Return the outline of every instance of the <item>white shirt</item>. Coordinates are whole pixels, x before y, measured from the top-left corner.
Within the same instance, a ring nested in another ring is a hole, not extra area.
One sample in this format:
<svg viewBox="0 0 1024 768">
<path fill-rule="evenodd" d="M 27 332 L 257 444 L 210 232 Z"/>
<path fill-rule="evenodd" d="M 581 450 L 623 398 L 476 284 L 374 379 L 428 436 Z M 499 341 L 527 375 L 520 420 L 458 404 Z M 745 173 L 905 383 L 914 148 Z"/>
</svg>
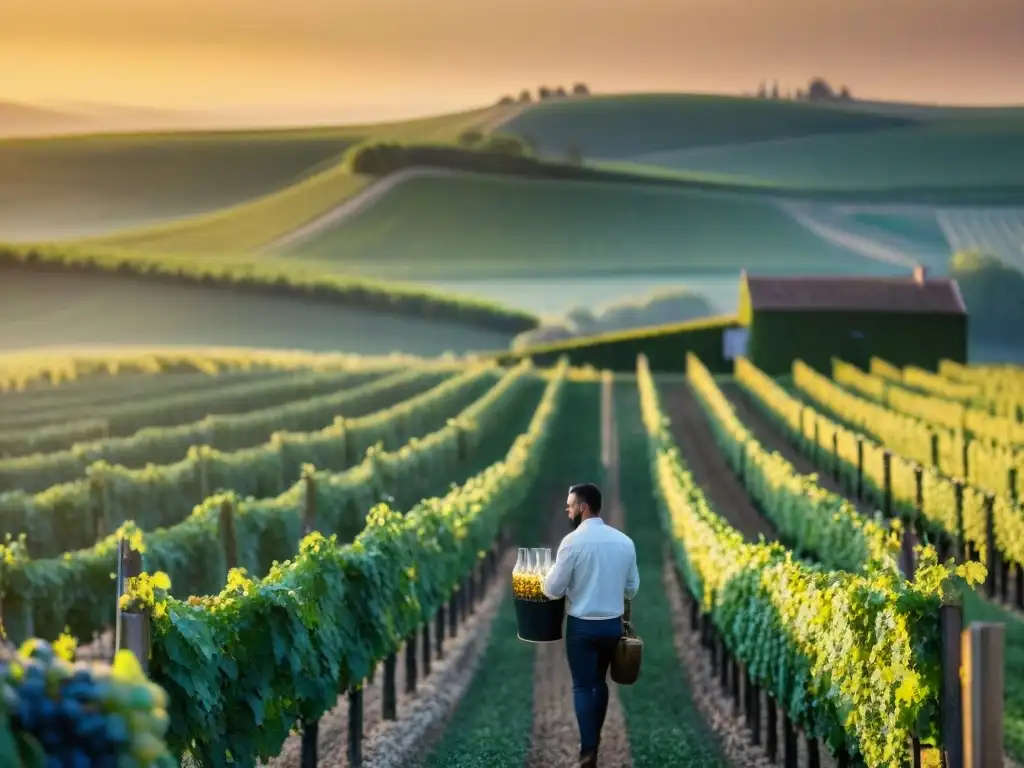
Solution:
<svg viewBox="0 0 1024 768">
<path fill-rule="evenodd" d="M 624 599 L 632 599 L 639 587 L 639 577 L 634 543 L 628 536 L 603 522 L 601 518 L 591 518 L 581 523 L 576 530 L 564 537 L 559 547 L 554 565 L 544 581 L 543 591 L 551 600 L 566 595 L 568 615 L 589 620 L 616 618 L 624 614 Z"/>
</svg>

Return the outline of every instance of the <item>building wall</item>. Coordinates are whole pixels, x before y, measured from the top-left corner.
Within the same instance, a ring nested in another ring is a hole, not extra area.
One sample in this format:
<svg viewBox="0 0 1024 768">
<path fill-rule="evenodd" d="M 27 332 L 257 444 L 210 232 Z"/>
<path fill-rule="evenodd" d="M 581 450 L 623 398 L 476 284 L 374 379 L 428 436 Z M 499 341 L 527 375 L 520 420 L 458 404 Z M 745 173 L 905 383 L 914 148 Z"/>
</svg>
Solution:
<svg viewBox="0 0 1024 768">
<path fill-rule="evenodd" d="M 794 360 L 799 359 L 823 373 L 831 375 L 830 358 L 837 357 L 866 369 L 871 355 L 878 356 L 898 366 L 914 365 L 934 371 L 942 358 L 965 363 L 967 359 L 967 316 L 908 314 L 797 312 L 775 312 L 755 311 L 752 316 L 748 355 L 753 363 L 770 375 L 788 375 Z"/>
</svg>

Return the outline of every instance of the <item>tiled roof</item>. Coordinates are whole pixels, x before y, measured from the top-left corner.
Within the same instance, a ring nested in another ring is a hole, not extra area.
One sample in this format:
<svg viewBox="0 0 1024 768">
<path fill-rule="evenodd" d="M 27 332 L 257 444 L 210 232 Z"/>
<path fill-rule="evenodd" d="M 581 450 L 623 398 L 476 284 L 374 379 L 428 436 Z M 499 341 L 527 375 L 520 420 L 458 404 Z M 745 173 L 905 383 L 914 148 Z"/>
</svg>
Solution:
<svg viewBox="0 0 1024 768">
<path fill-rule="evenodd" d="M 763 277 L 746 275 L 752 309 L 772 311 L 813 311 L 954 314 L 967 314 L 957 282 L 945 278 L 937 279 L 850 277 Z"/>
</svg>

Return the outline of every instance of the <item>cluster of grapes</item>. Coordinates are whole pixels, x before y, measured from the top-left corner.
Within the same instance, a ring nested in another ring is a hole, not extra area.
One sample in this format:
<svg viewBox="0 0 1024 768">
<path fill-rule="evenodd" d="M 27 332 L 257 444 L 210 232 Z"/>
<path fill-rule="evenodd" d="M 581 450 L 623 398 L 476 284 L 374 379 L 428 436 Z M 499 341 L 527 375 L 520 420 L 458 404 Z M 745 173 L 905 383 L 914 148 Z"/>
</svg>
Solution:
<svg viewBox="0 0 1024 768">
<path fill-rule="evenodd" d="M 168 725 L 166 692 L 148 681 L 134 656 L 129 651 L 120 651 L 112 666 L 101 664 L 71 663 L 56 655 L 50 644 L 33 639 L 12 658 L 0 660 L 0 711 L 6 718 L 10 731 L 20 743 L 32 745 L 29 752 L 45 755 L 43 766 L 47 768 L 144 768 L 148 766 L 171 765 L 163 738 Z"/>
</svg>

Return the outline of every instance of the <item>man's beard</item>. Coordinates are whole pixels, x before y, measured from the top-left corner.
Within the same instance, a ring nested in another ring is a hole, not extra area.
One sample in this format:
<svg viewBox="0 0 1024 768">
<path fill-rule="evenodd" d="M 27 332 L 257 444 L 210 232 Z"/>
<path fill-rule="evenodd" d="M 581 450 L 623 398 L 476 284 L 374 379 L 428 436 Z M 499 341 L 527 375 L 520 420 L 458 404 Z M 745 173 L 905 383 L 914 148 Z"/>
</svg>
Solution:
<svg viewBox="0 0 1024 768">
<path fill-rule="evenodd" d="M 582 521 L 582 515 L 577 515 L 570 517 L 570 526 L 572 530 L 576 530 L 580 525 Z"/>
</svg>

